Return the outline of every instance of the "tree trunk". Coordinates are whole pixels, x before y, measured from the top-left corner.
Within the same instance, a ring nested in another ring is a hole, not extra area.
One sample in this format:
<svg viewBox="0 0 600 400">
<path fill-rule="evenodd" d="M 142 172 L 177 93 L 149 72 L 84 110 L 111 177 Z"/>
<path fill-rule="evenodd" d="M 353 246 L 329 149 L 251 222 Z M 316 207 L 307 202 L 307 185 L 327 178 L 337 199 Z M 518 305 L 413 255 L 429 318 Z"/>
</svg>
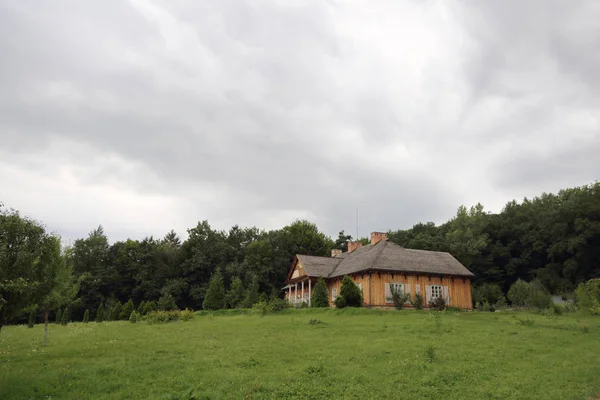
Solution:
<svg viewBox="0 0 600 400">
<path fill-rule="evenodd" d="M 47 346 L 48 332 L 49 318 L 49 311 L 47 308 L 44 315 L 44 346 Z"/>
</svg>

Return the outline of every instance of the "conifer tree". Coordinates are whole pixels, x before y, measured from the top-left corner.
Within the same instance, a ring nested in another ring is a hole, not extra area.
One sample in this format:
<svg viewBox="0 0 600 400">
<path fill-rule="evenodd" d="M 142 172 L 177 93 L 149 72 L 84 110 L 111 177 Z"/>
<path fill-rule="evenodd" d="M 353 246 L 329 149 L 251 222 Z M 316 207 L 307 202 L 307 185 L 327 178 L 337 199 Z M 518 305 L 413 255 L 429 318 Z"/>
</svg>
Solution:
<svg viewBox="0 0 600 400">
<path fill-rule="evenodd" d="M 84 323 L 88 323 L 89 321 L 89 309 L 86 309 L 84 313 L 83 320 Z"/>
<path fill-rule="evenodd" d="M 225 307 L 225 292 L 222 274 L 218 268 L 213 274 L 210 280 L 209 284 L 203 304 L 203 309 L 208 310 L 216 310 L 221 309 Z"/>
<path fill-rule="evenodd" d="M 96 317 L 95 321 L 97 322 L 101 322 L 104 321 L 105 317 L 105 308 L 103 304 L 104 303 L 101 303 L 98 308 L 96 313 Z"/>
<path fill-rule="evenodd" d="M 133 299 L 129 299 L 124 305 L 121 310 L 119 319 L 122 320 L 126 320 L 130 317 L 131 313 L 135 310 L 135 306 L 132 300 Z"/>
<path fill-rule="evenodd" d="M 346 306 L 351 307 L 362 307 L 363 303 L 363 299 L 362 294 L 359 288 L 348 275 L 344 276 L 340 290 L 340 295 L 345 301 Z"/>
<path fill-rule="evenodd" d="M 166 311 L 176 310 L 177 306 L 173 297 L 170 293 L 164 293 L 159 299 L 157 303 L 157 307 L 159 310 Z M 153 310 L 150 310 L 146 312 L 150 312 Z"/>
<path fill-rule="evenodd" d="M 250 308 L 259 301 L 259 286 L 257 278 L 255 274 L 252 278 L 251 282 L 246 291 L 245 296 L 243 302 L 243 307 Z"/>
<path fill-rule="evenodd" d="M 239 277 L 234 277 L 231 284 L 229 291 L 227 293 L 227 302 L 230 308 L 237 308 L 242 305 L 244 298 L 244 290 L 242 282 Z"/>
<path fill-rule="evenodd" d="M 329 299 L 327 287 L 325 282 L 323 278 L 320 278 L 314 288 L 311 298 L 311 307 L 329 307 Z"/>
</svg>

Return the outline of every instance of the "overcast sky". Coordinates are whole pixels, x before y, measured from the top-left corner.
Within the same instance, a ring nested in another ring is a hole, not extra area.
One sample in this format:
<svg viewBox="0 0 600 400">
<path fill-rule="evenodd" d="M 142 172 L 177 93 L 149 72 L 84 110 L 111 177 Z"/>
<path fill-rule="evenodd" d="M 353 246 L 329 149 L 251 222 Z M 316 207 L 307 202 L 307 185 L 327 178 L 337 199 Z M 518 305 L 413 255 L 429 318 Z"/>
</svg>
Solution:
<svg viewBox="0 0 600 400">
<path fill-rule="evenodd" d="M 0 202 L 44 222 L 48 228 L 71 240 L 82 236 L 102 223 L 111 240 L 163 235 L 172 228 L 181 234 L 206 218 L 214 228 L 225 229 L 234 224 L 276 229 L 299 218 L 308 218 L 333 237 L 339 230 L 356 233 L 356 208 L 360 208 L 360 236 L 379 230 L 407 228 L 420 221 L 444 222 L 454 215 L 458 206 L 482 202 L 489 211 L 499 212 L 507 201 L 593 182 L 600 173 L 600 1 L 305 1 L 289 0 L 267 1 L 145 1 L 38 1 L 0 0 Z"/>
</svg>

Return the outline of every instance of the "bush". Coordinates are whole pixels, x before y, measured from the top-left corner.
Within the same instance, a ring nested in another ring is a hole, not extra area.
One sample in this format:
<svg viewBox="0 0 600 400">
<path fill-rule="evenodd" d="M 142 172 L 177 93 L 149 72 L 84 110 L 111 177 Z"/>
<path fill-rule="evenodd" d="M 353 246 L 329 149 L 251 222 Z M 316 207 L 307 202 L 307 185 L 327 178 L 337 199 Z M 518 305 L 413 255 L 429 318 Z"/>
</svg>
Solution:
<svg viewBox="0 0 600 400">
<path fill-rule="evenodd" d="M 530 284 L 520 279 L 518 279 L 510 288 L 507 294 L 507 296 L 513 306 L 517 307 L 521 307 L 525 306 L 529 303 L 531 295 L 531 289 Z"/>
<path fill-rule="evenodd" d="M 147 323 L 151 324 L 158 323 L 166 323 L 179 320 L 179 311 L 177 310 L 166 311 L 162 310 L 154 311 L 146 315 L 144 319 Z"/>
<path fill-rule="evenodd" d="M 485 300 L 481 307 L 481 310 L 485 312 L 489 312 L 490 310 L 490 305 L 488 301 L 486 300 Z"/>
<path fill-rule="evenodd" d="M 255 276 L 253 276 L 250 284 L 246 290 L 244 299 L 242 303 L 242 307 L 246 308 L 250 308 L 259 301 L 259 289 L 258 278 Z"/>
<path fill-rule="evenodd" d="M 280 312 L 281 311 L 291 307 L 291 305 L 288 301 L 274 297 L 266 301 L 263 300 L 258 302 L 253 305 L 252 309 L 259 311 L 263 315 L 270 313 Z"/>
<path fill-rule="evenodd" d="M 109 310 L 108 317 L 109 318 L 104 318 L 107 320 L 114 321 L 119 319 L 121 315 L 122 307 L 121 303 L 117 300 L 116 299 L 112 301 L 112 304 Z"/>
<path fill-rule="evenodd" d="M 89 321 L 89 309 L 86 309 L 84 313 L 83 319 L 83 323 L 88 323 Z"/>
<path fill-rule="evenodd" d="M 62 314 L 61 319 L 61 325 L 67 325 L 70 321 L 70 312 L 68 307 L 66 307 Z"/>
<path fill-rule="evenodd" d="M 140 314 L 135 310 L 130 313 L 129 320 L 132 323 L 136 323 L 140 318 Z"/>
<path fill-rule="evenodd" d="M 552 307 L 553 303 L 551 295 L 541 286 L 536 287 L 532 286 L 530 301 L 530 305 L 536 308 L 541 311 Z"/>
<path fill-rule="evenodd" d="M 245 293 L 244 288 L 242 282 L 240 278 L 236 276 L 233 279 L 231 283 L 230 288 L 226 295 L 228 304 L 230 308 L 237 308 L 241 306 L 243 302 Z"/>
<path fill-rule="evenodd" d="M 494 308 L 497 310 L 507 309 L 507 304 L 506 300 L 504 296 L 503 296 L 495 303 Z"/>
<path fill-rule="evenodd" d="M 182 321 L 188 321 L 194 318 L 195 314 L 194 311 L 187 309 L 179 311 L 179 319 Z"/>
<path fill-rule="evenodd" d="M 404 294 L 402 290 L 397 289 L 391 284 L 390 283 L 390 288 L 394 305 L 397 310 L 400 310 L 404 308 L 405 303 L 407 303 L 410 299 L 410 294 L 405 293 Z"/>
<path fill-rule="evenodd" d="M 501 288 L 498 285 L 490 283 L 485 283 L 480 286 L 474 286 L 472 290 L 472 297 L 474 301 L 484 302 L 487 301 L 491 304 L 494 304 L 503 296 Z"/>
<path fill-rule="evenodd" d="M 56 324 L 60 324 L 62 319 L 62 310 L 60 309 L 58 309 L 56 313 L 55 322 Z"/>
<path fill-rule="evenodd" d="M 224 286 L 223 279 L 220 269 L 217 269 L 212 275 L 209 284 L 202 306 L 206 310 L 216 310 L 225 308 L 225 290 Z"/>
<path fill-rule="evenodd" d="M 335 307 L 340 309 L 343 308 L 347 307 L 347 303 L 344 297 L 340 295 L 338 296 L 337 296 L 334 302 Z"/>
<path fill-rule="evenodd" d="M 496 309 L 494 305 L 492 305 L 489 307 L 489 311 L 491 312 L 495 312 Z"/>
<path fill-rule="evenodd" d="M 31 309 L 29 314 L 28 325 L 26 325 L 30 328 L 33 328 L 35 324 L 36 311 L 35 309 Z"/>
<path fill-rule="evenodd" d="M 363 299 L 361 291 L 359 288 L 350 277 L 351 276 L 344 276 L 340 290 L 340 296 L 345 300 L 346 306 L 351 307 L 363 307 Z"/>
<path fill-rule="evenodd" d="M 119 315 L 119 319 L 122 320 L 126 320 L 130 318 L 131 314 L 135 309 L 135 305 L 131 299 L 129 299 L 124 305 Z"/>
<path fill-rule="evenodd" d="M 103 303 L 101 303 L 98 308 L 97 312 L 96 313 L 96 322 L 101 322 L 105 320 L 105 314 L 106 312 Z"/>
<path fill-rule="evenodd" d="M 583 311 L 587 313 L 592 313 L 596 316 L 600 311 L 600 280 L 596 279 L 597 280 L 591 280 L 587 282 L 579 284 L 575 292 L 576 303 L 579 308 Z"/>
<path fill-rule="evenodd" d="M 164 293 L 159 299 L 157 303 L 157 309 L 161 311 L 169 311 L 176 310 L 177 306 L 173 297 L 170 293 Z"/>
<path fill-rule="evenodd" d="M 411 303 L 414 308 L 418 310 L 422 310 L 424 305 L 424 300 L 421 294 L 419 293 L 417 293 L 414 298 L 414 300 L 411 300 Z"/>
<path fill-rule="evenodd" d="M 313 290 L 311 298 L 311 307 L 329 307 L 329 297 L 327 287 L 324 279 L 320 277 Z"/>
<path fill-rule="evenodd" d="M 435 298 L 430 302 L 430 307 L 436 310 L 441 311 L 445 310 L 446 306 L 446 301 L 444 297 L 443 296 L 439 296 Z"/>
</svg>

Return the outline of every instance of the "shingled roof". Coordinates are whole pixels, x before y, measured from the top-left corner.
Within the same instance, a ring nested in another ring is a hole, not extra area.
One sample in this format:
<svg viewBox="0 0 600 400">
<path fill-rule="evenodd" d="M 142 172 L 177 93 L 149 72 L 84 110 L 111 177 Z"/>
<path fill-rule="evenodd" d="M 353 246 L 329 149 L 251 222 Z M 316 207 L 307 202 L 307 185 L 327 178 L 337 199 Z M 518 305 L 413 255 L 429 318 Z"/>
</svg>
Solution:
<svg viewBox="0 0 600 400">
<path fill-rule="evenodd" d="M 322 257 L 299 255 L 297 256 L 308 275 L 316 277 L 321 276 L 331 278 L 371 270 L 424 274 L 461 276 L 470 277 L 475 276 L 471 272 L 450 254 L 446 252 L 441 252 L 410 249 L 403 248 L 387 239 L 384 239 L 375 244 L 364 245 L 350 253 L 345 253 L 340 257 Z"/>
</svg>

